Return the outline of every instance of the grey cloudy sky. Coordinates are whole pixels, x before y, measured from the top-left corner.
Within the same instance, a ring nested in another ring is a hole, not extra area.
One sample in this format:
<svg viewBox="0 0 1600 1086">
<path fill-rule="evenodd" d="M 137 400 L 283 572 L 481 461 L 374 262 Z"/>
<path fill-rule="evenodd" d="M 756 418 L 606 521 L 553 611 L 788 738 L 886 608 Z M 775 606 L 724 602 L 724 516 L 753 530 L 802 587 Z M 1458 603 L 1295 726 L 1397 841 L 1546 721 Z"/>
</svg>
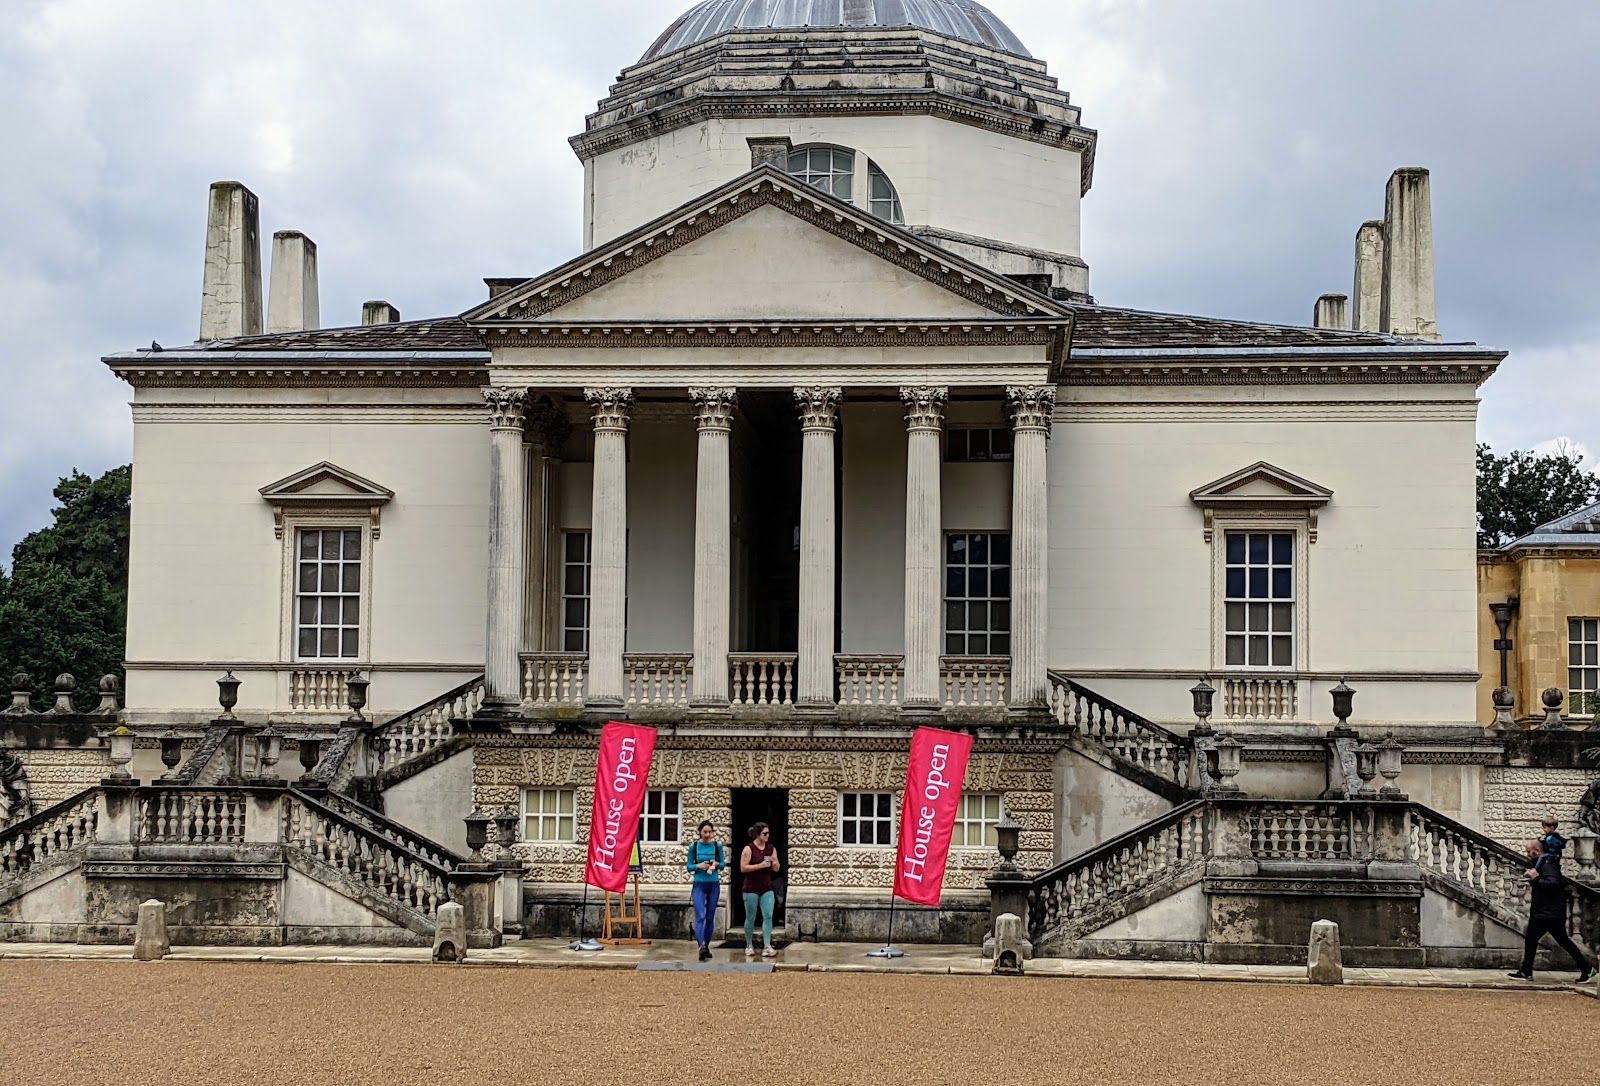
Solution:
<svg viewBox="0 0 1600 1086">
<path fill-rule="evenodd" d="M 484 275 L 534 274 L 575 254 L 580 243 L 580 167 L 565 143 L 622 67 L 633 62 L 690 0 L 474 0 L 274 0 L 0 0 L 0 324 L 0 555 L 49 516 L 51 485 L 73 466 L 95 473 L 131 458 L 128 390 L 97 361 L 108 351 L 191 342 L 197 329 L 206 188 L 213 179 L 241 179 L 262 197 L 263 232 L 300 228 L 320 244 L 323 323 L 356 323 L 363 299 L 388 298 L 409 318 L 458 312 L 482 299 Z M 1108 304 L 1305 324 L 1318 293 L 1349 290 L 1355 228 L 1382 213 L 1384 180 L 1400 164 L 1432 168 L 1441 331 L 1514 352 L 1483 392 L 1480 437 L 1503 449 L 1567 439 L 1600 453 L 1600 151 L 1593 105 L 1600 97 L 1600 5 L 1578 0 L 1511 6 L 1497 0 L 991 0 L 990 6 L 1046 61 L 1101 135 L 1095 187 L 1084 205 L 1085 249 L 1097 297 Z"/>
</svg>

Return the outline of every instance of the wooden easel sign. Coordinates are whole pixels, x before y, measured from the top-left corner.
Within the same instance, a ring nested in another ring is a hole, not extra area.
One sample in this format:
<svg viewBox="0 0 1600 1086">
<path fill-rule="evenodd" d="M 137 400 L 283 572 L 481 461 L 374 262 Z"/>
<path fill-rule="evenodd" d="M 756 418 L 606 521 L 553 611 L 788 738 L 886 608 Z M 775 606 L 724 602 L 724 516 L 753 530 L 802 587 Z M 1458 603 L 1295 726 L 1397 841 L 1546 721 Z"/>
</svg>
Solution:
<svg viewBox="0 0 1600 1086">
<path fill-rule="evenodd" d="M 642 857 L 640 847 L 636 840 L 630 859 L 629 872 L 631 884 L 631 911 L 629 907 L 629 894 L 626 890 L 620 894 L 606 893 L 603 933 L 600 942 L 607 945 L 650 945 L 650 940 L 642 938 L 642 913 L 640 905 L 639 881 L 642 870 Z M 632 936 L 625 936 L 618 932 L 632 929 Z"/>
</svg>

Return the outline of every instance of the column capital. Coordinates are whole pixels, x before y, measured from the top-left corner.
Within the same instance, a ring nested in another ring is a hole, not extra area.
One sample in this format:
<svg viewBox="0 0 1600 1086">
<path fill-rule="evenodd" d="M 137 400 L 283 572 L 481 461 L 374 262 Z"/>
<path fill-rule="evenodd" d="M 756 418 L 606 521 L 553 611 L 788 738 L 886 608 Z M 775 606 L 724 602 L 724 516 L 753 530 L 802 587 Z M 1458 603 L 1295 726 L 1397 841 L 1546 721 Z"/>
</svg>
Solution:
<svg viewBox="0 0 1600 1086">
<path fill-rule="evenodd" d="M 481 389 L 490 413 L 491 429 L 513 429 L 520 432 L 523 426 L 528 389 L 502 386 L 492 386 Z"/>
<path fill-rule="evenodd" d="M 801 417 L 803 432 L 831 432 L 836 429 L 838 405 L 842 397 L 842 388 L 826 386 L 807 386 L 794 388 L 794 395 Z"/>
<path fill-rule="evenodd" d="M 906 419 L 909 432 L 926 431 L 939 432 L 942 426 L 948 391 L 946 387 L 919 386 L 900 388 L 901 398 L 907 406 Z"/>
<path fill-rule="evenodd" d="M 1011 386 L 1006 389 L 1006 404 L 1014 430 L 1050 434 L 1056 397 L 1056 388 L 1052 386 Z"/>
<path fill-rule="evenodd" d="M 591 406 L 596 433 L 607 432 L 626 433 L 628 428 L 630 413 L 634 400 L 634 391 L 630 388 L 602 387 L 584 389 L 584 396 Z"/>
<path fill-rule="evenodd" d="M 700 432 L 727 432 L 731 430 L 733 417 L 737 402 L 737 390 L 733 388 L 713 387 L 692 387 L 687 390 L 690 398 L 695 405 L 697 426 Z"/>
</svg>

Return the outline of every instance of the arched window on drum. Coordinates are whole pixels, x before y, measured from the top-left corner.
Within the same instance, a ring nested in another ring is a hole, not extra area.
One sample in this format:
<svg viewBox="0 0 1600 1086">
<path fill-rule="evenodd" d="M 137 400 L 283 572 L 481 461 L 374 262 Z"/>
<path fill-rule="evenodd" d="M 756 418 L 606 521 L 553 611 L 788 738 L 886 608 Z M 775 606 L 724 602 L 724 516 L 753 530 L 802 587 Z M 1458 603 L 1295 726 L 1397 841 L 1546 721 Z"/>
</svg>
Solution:
<svg viewBox="0 0 1600 1086">
<path fill-rule="evenodd" d="M 854 201 L 855 152 L 844 148 L 819 145 L 793 149 L 788 160 L 788 173 L 804 183 L 847 201 Z"/>
<path fill-rule="evenodd" d="M 872 215 L 895 225 L 904 225 L 904 216 L 897 191 L 885 172 L 869 159 L 868 168 L 869 200 L 869 210 Z"/>
</svg>

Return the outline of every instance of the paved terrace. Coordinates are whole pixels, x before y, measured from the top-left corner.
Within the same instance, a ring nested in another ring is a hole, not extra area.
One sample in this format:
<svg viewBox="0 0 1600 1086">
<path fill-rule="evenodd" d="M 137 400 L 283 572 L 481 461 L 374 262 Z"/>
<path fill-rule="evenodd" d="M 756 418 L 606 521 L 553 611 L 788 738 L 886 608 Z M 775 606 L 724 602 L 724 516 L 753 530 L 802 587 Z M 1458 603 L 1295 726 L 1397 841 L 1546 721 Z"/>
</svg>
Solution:
<svg viewBox="0 0 1600 1086">
<path fill-rule="evenodd" d="M 613 971 L 673 963 L 690 972 L 726 972 L 729 965 L 747 965 L 743 950 L 715 950 L 712 963 L 698 963 L 694 943 L 659 940 L 647 946 L 609 946 L 598 952 L 573 952 L 564 940 L 517 940 L 497 949 L 471 950 L 465 966 L 483 968 L 529 968 Z M 990 963 L 967 946 L 904 944 L 905 957 L 890 961 L 866 957 L 871 945 L 855 943 L 800 943 L 787 946 L 775 959 L 754 959 L 758 963 L 770 962 L 775 972 L 983 976 L 991 974 Z M 1304 966 L 1229 965 L 1181 962 L 1039 958 L 1025 964 L 1029 977 L 1213 981 L 1306 984 Z M 168 961 L 181 962 L 300 964 L 431 965 L 431 951 L 421 947 L 336 947 L 321 945 L 272 947 L 175 947 Z M 1381 969 L 1345 967 L 1346 986 L 1573 991 L 1596 998 L 1596 981 L 1577 987 L 1570 969 L 1540 973 L 1532 983 L 1511 980 L 1504 969 Z M 0 961 L 33 959 L 109 962 L 131 960 L 131 947 L 43 943 L 0 943 Z"/>
</svg>

